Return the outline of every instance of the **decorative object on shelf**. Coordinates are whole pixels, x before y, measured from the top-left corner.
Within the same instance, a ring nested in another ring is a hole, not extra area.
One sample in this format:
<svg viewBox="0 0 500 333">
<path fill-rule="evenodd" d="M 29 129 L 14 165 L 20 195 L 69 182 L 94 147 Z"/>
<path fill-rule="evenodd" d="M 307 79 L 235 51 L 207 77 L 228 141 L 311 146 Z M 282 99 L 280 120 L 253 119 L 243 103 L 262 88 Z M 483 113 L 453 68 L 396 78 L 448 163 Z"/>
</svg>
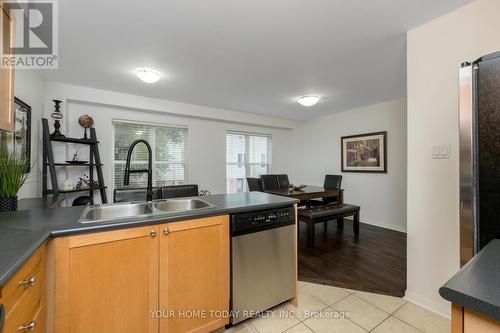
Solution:
<svg viewBox="0 0 500 333">
<path fill-rule="evenodd" d="M 51 116 L 54 121 L 54 128 L 55 128 L 54 132 L 50 135 L 52 139 L 53 138 L 62 138 L 66 137 L 60 132 L 60 120 L 62 120 L 63 116 L 63 115 L 60 111 L 60 106 L 61 100 L 52 100 L 55 104 L 54 109 L 55 107 L 55 111 L 51 114 Z"/>
<path fill-rule="evenodd" d="M 95 188 L 100 186 L 100 183 L 97 181 L 91 181 L 88 176 L 87 174 L 82 174 L 79 178 L 79 179 L 76 185 L 76 189 L 81 189 L 85 185 L 90 188 Z"/>
<path fill-rule="evenodd" d="M 21 187 L 27 179 L 27 174 L 25 173 L 27 161 L 25 157 L 18 152 L 13 152 L 3 148 L 0 151 L 0 211 L 13 211 L 17 210 L 17 194 Z"/>
<path fill-rule="evenodd" d="M 341 162 L 342 172 L 360 172 L 383 173 L 387 173 L 387 132 L 384 131 L 350 136 L 345 136 L 341 138 Z"/>
<path fill-rule="evenodd" d="M 200 190 L 199 192 L 199 196 L 211 196 L 211 192 L 208 190 Z"/>
<path fill-rule="evenodd" d="M 84 127 L 84 135 L 83 139 L 86 140 L 88 140 L 87 133 L 87 128 L 91 128 L 93 126 L 94 122 L 93 118 L 88 115 L 84 115 L 80 116 L 78 121 L 81 126 Z"/>
<path fill-rule="evenodd" d="M 82 161 L 78 160 L 76 161 L 72 160 L 68 160 L 65 162 L 69 164 L 73 164 L 80 165 L 86 164 L 90 161 Z"/>
<path fill-rule="evenodd" d="M 78 197 L 73 201 L 72 206 L 85 206 L 92 205 L 93 202 L 91 197 L 89 196 L 81 196 L 79 197 Z"/>
<path fill-rule="evenodd" d="M 66 163 L 71 164 L 85 164 L 89 162 L 87 161 L 80 161 L 78 158 L 78 153 L 75 153 L 72 159 L 73 160 L 67 160 Z"/>
<path fill-rule="evenodd" d="M 63 187 L 62 185 L 63 190 L 68 191 L 72 190 L 73 189 L 73 185 L 71 181 L 68 179 L 63 182 Z"/>
<path fill-rule="evenodd" d="M 78 153 L 75 153 L 72 159 L 73 160 L 67 160 L 66 163 L 71 164 L 86 164 L 90 161 L 80 161 L 78 158 Z"/>
</svg>

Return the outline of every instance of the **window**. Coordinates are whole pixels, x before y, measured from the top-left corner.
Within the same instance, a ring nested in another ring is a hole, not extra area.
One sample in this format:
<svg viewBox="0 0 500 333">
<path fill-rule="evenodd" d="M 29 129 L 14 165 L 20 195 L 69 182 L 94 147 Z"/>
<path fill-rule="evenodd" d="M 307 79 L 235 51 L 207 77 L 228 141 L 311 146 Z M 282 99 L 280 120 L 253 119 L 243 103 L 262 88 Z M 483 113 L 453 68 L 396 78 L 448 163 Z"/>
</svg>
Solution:
<svg viewBox="0 0 500 333">
<path fill-rule="evenodd" d="M 114 166 L 113 178 L 115 187 L 122 187 L 124 180 L 124 173 L 128 149 L 133 142 L 138 139 L 146 139 L 150 144 L 152 149 L 153 171 L 153 186 L 159 186 L 183 184 L 187 182 L 187 168 L 186 157 L 187 135 L 187 128 L 145 124 L 120 121 L 113 121 L 114 156 L 113 161 Z M 134 149 L 131 160 L 131 170 L 138 169 L 147 169 L 148 161 L 148 152 L 147 147 L 143 144 L 138 144 Z M 130 173 L 130 186 L 137 187 L 147 187 L 147 173 Z"/>
<path fill-rule="evenodd" d="M 246 191 L 247 187 L 246 177 L 260 177 L 260 175 L 269 173 L 271 165 L 271 136 L 266 135 L 252 134 L 233 132 L 226 133 L 226 165 L 227 193 L 240 192 Z"/>
</svg>

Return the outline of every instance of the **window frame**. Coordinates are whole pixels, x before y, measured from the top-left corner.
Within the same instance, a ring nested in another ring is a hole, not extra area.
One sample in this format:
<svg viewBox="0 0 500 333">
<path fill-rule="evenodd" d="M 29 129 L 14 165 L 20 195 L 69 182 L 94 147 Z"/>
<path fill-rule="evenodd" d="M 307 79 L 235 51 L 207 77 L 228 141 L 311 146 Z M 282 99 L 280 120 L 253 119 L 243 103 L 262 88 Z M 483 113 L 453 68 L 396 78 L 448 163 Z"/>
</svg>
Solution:
<svg viewBox="0 0 500 333">
<path fill-rule="evenodd" d="M 115 161 L 115 141 L 115 137 L 113 134 L 113 128 L 115 123 L 130 124 L 136 124 L 148 126 L 164 127 L 181 129 L 185 129 L 186 133 L 184 145 L 185 153 L 184 165 L 185 175 L 185 184 L 189 184 L 190 145 L 191 139 L 190 134 L 190 130 L 189 126 L 169 123 L 155 122 L 143 121 L 139 121 L 127 119 L 117 118 L 111 118 L 111 126 L 112 130 L 110 134 L 111 138 L 111 150 L 110 154 L 111 158 L 111 163 L 112 167 L 110 171 L 111 173 L 111 184 L 110 188 L 112 192 L 117 188 L 115 184 Z M 154 159 L 155 155 L 155 146 L 151 145 L 152 151 L 153 165 L 156 163 Z M 155 176 L 156 172 L 153 166 L 153 187 L 155 187 Z M 134 163 L 131 161 L 131 165 Z M 163 163 L 160 160 L 159 163 Z"/>
<path fill-rule="evenodd" d="M 226 193 L 239 193 L 237 192 L 228 192 L 227 179 L 228 165 L 243 166 L 245 169 L 245 174 L 247 178 L 250 175 L 252 166 L 258 166 L 262 167 L 262 165 L 268 166 L 267 167 L 268 172 L 271 172 L 272 164 L 272 144 L 273 140 L 271 134 L 258 133 L 254 132 L 249 132 L 233 130 L 227 130 L 225 134 L 225 183 Z M 232 162 L 228 163 L 227 158 L 227 136 L 231 134 L 236 135 L 243 135 L 245 138 L 245 142 L 244 163 Z M 263 164 L 262 161 L 258 162 L 254 162 L 250 163 L 250 149 L 249 138 L 253 136 L 256 137 L 267 137 L 267 147 L 266 152 L 268 156 L 268 162 Z M 245 180 L 243 184 L 243 189 L 248 191 L 248 185 Z"/>
</svg>

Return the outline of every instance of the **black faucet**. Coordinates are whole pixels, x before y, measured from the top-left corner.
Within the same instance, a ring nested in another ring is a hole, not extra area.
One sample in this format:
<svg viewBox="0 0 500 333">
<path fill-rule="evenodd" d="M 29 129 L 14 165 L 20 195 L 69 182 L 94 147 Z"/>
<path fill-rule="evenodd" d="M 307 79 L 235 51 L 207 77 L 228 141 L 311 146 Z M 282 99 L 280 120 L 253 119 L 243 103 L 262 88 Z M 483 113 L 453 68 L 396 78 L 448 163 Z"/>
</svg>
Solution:
<svg viewBox="0 0 500 333">
<path fill-rule="evenodd" d="M 138 139 L 132 143 L 128 150 L 126 164 L 125 168 L 124 183 L 125 186 L 129 186 L 130 177 L 130 173 L 146 173 L 146 171 L 148 175 L 147 186 L 147 201 L 152 201 L 153 192 L 152 187 L 152 150 L 150 144 L 146 140 L 142 139 Z M 148 150 L 148 169 L 130 170 L 131 157 L 133 150 L 138 143 L 144 143 Z"/>
</svg>

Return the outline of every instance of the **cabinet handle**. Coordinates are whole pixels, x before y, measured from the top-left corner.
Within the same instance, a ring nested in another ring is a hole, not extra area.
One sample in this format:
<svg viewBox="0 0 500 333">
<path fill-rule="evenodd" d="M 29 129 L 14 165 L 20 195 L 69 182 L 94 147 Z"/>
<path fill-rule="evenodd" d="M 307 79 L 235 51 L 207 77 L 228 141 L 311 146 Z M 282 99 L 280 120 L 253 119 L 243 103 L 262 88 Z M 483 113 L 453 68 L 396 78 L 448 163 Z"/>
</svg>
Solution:
<svg viewBox="0 0 500 333">
<path fill-rule="evenodd" d="M 28 287 L 33 286 L 36 284 L 36 276 L 32 276 L 32 277 L 28 279 L 22 280 L 19 283 L 20 285 Z"/>
<path fill-rule="evenodd" d="M 18 331 L 34 331 L 36 328 L 36 322 L 37 321 L 33 320 L 27 324 L 23 325 L 18 328 Z"/>
<path fill-rule="evenodd" d="M 164 228 L 163 231 L 164 235 L 168 235 L 170 232 L 168 228 Z"/>
<path fill-rule="evenodd" d="M 151 237 L 156 237 L 157 233 L 155 230 L 151 230 L 150 233 Z"/>
</svg>

